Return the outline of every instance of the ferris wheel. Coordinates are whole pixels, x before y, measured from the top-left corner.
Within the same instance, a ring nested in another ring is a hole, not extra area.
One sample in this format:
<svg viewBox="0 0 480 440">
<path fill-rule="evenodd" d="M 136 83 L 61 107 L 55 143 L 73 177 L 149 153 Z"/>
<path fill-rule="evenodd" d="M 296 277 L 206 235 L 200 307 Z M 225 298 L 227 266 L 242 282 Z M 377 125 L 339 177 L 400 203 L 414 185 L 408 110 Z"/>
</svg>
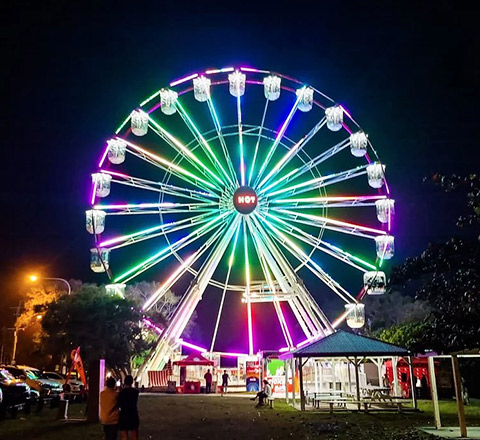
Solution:
<svg viewBox="0 0 480 440">
<path fill-rule="evenodd" d="M 315 88 L 283 74 L 247 67 L 230 67 L 195 73 L 172 82 L 143 101 L 124 121 L 107 142 L 96 171 L 92 175 L 91 207 L 86 213 L 87 230 L 94 235 L 95 245 L 91 250 L 90 268 L 96 272 L 107 272 L 111 282 L 105 289 L 123 296 L 125 285 L 144 273 L 162 284 L 142 305 L 146 313 L 172 289 L 180 290 L 182 297 L 161 333 L 157 347 L 148 360 L 147 369 L 162 368 L 172 350 L 181 343 L 212 353 L 217 351 L 219 328 L 231 298 L 243 306 L 247 331 L 245 353 L 251 355 L 258 349 L 252 312 L 257 303 L 270 303 L 283 337 L 286 350 L 331 333 L 346 320 L 349 327 L 358 328 L 365 322 L 363 295 L 384 293 L 387 279 L 381 265 L 394 254 L 394 238 L 391 233 L 394 204 L 385 176 L 385 169 L 367 135 L 358 125 L 346 109 Z M 216 301 L 209 344 L 204 347 L 182 340 L 182 333 L 204 295 L 213 295 Z M 318 295 L 337 297 L 345 306 L 334 316 L 327 316 L 317 300 Z M 286 313 L 295 319 L 304 336 L 301 341 L 293 337 Z M 328 267 L 337 267 L 332 275 Z"/>
</svg>

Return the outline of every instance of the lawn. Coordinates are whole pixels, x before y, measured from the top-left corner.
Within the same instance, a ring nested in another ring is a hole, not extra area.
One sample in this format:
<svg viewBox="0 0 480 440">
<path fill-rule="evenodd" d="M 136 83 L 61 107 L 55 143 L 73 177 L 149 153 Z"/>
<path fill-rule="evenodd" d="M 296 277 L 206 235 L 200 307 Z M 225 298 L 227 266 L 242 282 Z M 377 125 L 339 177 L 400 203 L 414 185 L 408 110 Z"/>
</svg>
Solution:
<svg viewBox="0 0 480 440">
<path fill-rule="evenodd" d="M 432 438 L 416 430 L 416 426 L 433 425 L 432 405 L 429 401 L 420 401 L 421 412 L 400 414 L 396 413 L 337 413 L 332 415 L 324 413 L 301 413 L 291 408 L 280 400 L 276 401 L 275 409 L 254 407 L 254 403 L 244 397 L 221 397 L 217 395 L 198 395 L 194 396 L 178 395 L 146 395 L 141 395 L 139 406 L 141 421 L 141 438 L 150 440 L 163 439 L 226 439 L 230 440 L 257 439 L 307 439 L 404 440 L 422 440 Z M 42 440 L 78 440 L 103 439 L 101 425 L 83 423 L 72 420 L 66 423 L 55 419 L 56 409 L 45 408 L 41 414 L 33 412 L 28 416 L 20 414 L 17 420 L 8 419 L 0 423 L 0 439 L 17 440 L 37 439 Z M 457 424 L 455 402 L 441 402 L 442 423 L 453 425 Z M 480 426 L 480 404 L 477 400 L 470 406 L 466 407 L 468 424 Z M 75 404 L 70 407 L 69 417 L 73 419 L 82 417 L 83 406 Z"/>
</svg>

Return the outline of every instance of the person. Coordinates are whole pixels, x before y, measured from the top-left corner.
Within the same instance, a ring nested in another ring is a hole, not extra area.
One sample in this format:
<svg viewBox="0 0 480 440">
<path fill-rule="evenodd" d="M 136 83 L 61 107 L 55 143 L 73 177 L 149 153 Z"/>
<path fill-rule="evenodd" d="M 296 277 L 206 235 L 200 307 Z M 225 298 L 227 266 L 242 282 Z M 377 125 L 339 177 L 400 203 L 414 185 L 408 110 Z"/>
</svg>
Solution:
<svg viewBox="0 0 480 440">
<path fill-rule="evenodd" d="M 421 398 L 426 399 L 430 398 L 429 397 L 428 382 L 425 374 L 423 374 L 421 379 L 420 380 L 420 387 L 421 391 L 420 394 Z"/>
<path fill-rule="evenodd" d="M 118 401 L 118 394 L 115 389 L 116 381 L 114 377 L 109 377 L 106 382 L 106 387 L 100 394 L 100 420 L 103 426 L 105 440 L 116 440 L 118 433 L 119 414 Z"/>
<path fill-rule="evenodd" d="M 255 401 L 258 396 L 259 401 L 257 405 L 255 406 L 259 407 L 264 405 L 264 400 L 271 397 L 273 393 L 272 388 L 268 381 L 265 379 L 263 382 L 264 386 L 262 390 L 259 392 L 257 394 L 254 398 L 251 398 L 252 401 Z"/>
<path fill-rule="evenodd" d="M 209 368 L 204 376 L 204 377 L 206 384 L 205 392 L 208 393 L 212 392 L 211 391 L 212 379 L 212 373 L 211 375 L 210 370 Z"/>
<path fill-rule="evenodd" d="M 138 431 L 140 422 L 137 408 L 139 392 L 138 389 L 133 388 L 133 377 L 130 375 L 126 375 L 124 381 L 124 388 L 119 392 L 118 399 L 118 403 L 120 411 L 119 423 L 118 425 L 122 440 L 126 440 L 130 439 L 134 440 L 138 440 Z"/>
<path fill-rule="evenodd" d="M 224 370 L 224 374 L 222 376 L 222 396 L 227 393 L 228 382 L 229 380 L 229 375 L 227 374 L 227 370 Z"/>
</svg>

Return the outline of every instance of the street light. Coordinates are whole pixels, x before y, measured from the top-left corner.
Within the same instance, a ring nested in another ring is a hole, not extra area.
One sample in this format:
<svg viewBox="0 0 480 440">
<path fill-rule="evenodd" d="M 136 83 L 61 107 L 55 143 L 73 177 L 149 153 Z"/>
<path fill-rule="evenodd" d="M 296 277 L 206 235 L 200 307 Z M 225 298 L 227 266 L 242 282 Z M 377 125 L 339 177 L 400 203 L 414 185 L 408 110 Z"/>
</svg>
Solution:
<svg viewBox="0 0 480 440">
<path fill-rule="evenodd" d="M 60 281 L 66 284 L 68 289 L 68 295 L 72 294 L 71 293 L 71 286 L 68 281 L 62 278 L 52 277 L 43 277 L 40 279 L 45 280 L 47 280 Z M 33 274 L 29 276 L 29 278 L 31 282 L 35 282 L 39 280 L 39 276 Z"/>
</svg>

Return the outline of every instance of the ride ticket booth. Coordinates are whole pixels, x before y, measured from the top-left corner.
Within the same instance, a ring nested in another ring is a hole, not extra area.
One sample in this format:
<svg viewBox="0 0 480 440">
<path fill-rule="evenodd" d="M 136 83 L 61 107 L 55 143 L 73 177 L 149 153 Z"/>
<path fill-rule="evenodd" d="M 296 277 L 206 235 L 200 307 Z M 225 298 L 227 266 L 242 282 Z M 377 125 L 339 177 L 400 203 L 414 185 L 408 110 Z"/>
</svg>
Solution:
<svg viewBox="0 0 480 440">
<path fill-rule="evenodd" d="M 202 384 L 204 384 L 204 375 L 208 369 L 210 369 L 213 377 L 215 377 L 214 372 L 215 362 L 207 359 L 200 355 L 189 355 L 184 359 L 173 362 L 173 365 L 179 367 L 180 371 L 180 385 L 176 387 L 177 393 L 194 394 L 199 394 L 201 391 Z M 215 389 L 213 384 L 211 389 Z"/>
</svg>

